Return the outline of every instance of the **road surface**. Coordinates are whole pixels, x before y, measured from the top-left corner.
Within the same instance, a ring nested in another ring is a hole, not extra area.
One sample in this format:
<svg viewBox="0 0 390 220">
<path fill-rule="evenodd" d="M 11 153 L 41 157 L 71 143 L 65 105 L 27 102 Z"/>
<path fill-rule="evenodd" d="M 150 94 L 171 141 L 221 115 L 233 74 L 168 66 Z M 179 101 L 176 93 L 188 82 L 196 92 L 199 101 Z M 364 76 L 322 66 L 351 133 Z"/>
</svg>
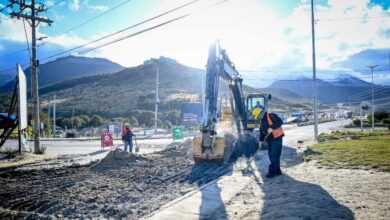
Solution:
<svg viewBox="0 0 390 220">
<path fill-rule="evenodd" d="M 298 149 L 303 147 L 296 142 L 303 141 L 307 144 L 314 141 L 313 126 L 292 128 L 287 130 L 281 159 L 284 175 L 270 179 L 265 178 L 269 163 L 267 156 L 267 151 L 262 151 L 257 154 L 256 159 L 252 166 L 252 172 L 247 175 L 241 172 L 246 166 L 245 161 L 237 162 L 232 171 L 218 179 L 203 186 L 199 189 L 176 199 L 162 207 L 157 211 L 148 215 L 145 219 L 289 219 L 390 219 L 390 200 L 388 196 L 390 192 L 390 174 L 366 170 L 336 169 L 325 169 L 317 166 L 315 161 L 303 163 L 298 154 Z M 335 121 L 319 125 L 319 132 L 329 132 L 348 122 Z"/>
<path fill-rule="evenodd" d="M 55 140 L 41 140 L 41 145 L 46 147 L 46 154 L 51 156 L 56 155 L 82 154 L 86 155 L 88 154 L 92 154 L 101 150 L 100 144 L 100 140 L 66 140 L 62 139 L 58 140 L 54 139 Z M 313 126 L 304 126 L 300 127 L 288 125 L 288 129 L 286 129 L 287 138 L 285 138 L 285 145 L 289 145 L 294 144 L 299 140 L 313 140 Z M 164 139 L 153 139 L 137 140 L 137 144 L 139 145 L 140 149 L 140 153 L 149 153 L 157 151 L 162 149 L 169 144 L 174 141 L 170 138 Z M 332 128 L 337 127 L 343 124 L 346 124 L 348 120 L 344 120 L 342 121 L 336 121 L 327 123 L 319 124 L 319 133 L 330 131 Z M 13 139 L 8 139 L 3 148 L 10 147 L 16 149 L 18 144 L 17 140 Z M 120 140 L 114 140 L 114 146 L 122 146 L 122 141 Z M 28 144 L 30 148 L 33 147 L 33 142 L 29 140 Z"/>
<path fill-rule="evenodd" d="M 41 145 L 46 147 L 46 154 L 50 156 L 61 155 L 69 155 L 74 154 L 83 155 L 92 154 L 101 150 L 100 144 L 100 140 L 57 140 L 41 140 Z M 153 139 L 137 140 L 137 144 L 139 145 L 140 149 L 140 153 L 149 153 L 157 151 L 162 149 L 169 144 L 174 141 L 170 138 L 166 139 Z M 4 148 L 9 147 L 16 149 L 17 145 L 17 140 L 11 139 L 5 143 Z M 122 147 L 123 145 L 122 140 L 114 140 L 114 147 Z M 29 141 L 28 143 L 30 147 L 33 147 L 33 142 Z M 135 148 L 135 143 L 133 140 L 133 145 Z"/>
</svg>

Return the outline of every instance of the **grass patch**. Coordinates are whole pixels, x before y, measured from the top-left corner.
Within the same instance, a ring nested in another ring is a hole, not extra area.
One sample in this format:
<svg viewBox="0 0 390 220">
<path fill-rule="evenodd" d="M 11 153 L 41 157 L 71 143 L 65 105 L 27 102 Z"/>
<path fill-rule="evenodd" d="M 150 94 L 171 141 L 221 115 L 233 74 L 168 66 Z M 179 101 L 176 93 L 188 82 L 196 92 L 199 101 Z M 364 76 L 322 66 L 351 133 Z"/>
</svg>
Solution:
<svg viewBox="0 0 390 220">
<path fill-rule="evenodd" d="M 333 168 L 374 169 L 381 171 L 390 172 L 390 131 L 376 131 L 372 132 L 335 132 L 331 134 L 320 134 L 320 143 L 312 146 L 306 150 L 304 155 L 306 161 L 313 160 L 317 160 L 320 166 L 325 166 Z"/>
</svg>

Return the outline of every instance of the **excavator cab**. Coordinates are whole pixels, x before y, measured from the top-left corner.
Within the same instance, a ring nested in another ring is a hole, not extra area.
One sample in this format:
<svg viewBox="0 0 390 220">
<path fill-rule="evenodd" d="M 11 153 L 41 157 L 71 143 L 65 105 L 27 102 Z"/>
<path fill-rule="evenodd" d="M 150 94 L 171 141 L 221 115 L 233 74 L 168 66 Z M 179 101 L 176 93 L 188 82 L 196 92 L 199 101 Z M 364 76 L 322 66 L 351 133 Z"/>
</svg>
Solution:
<svg viewBox="0 0 390 220">
<path fill-rule="evenodd" d="M 270 100 L 272 95 L 268 95 L 264 93 L 252 93 L 247 96 L 246 101 L 246 129 L 248 130 L 252 130 L 256 128 L 259 128 L 260 117 L 259 117 L 261 112 L 268 109 L 268 100 Z"/>
</svg>

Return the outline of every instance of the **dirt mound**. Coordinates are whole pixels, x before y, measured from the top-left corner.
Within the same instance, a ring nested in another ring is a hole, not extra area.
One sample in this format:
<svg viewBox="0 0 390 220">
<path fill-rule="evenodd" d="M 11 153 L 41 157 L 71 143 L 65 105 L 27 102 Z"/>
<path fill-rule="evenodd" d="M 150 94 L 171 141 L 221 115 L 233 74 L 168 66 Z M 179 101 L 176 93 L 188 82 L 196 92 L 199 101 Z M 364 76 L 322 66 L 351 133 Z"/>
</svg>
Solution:
<svg viewBox="0 0 390 220">
<path fill-rule="evenodd" d="M 168 145 L 168 147 L 164 150 L 154 153 L 154 155 L 156 155 L 167 158 L 176 157 L 185 157 L 191 159 L 192 159 L 193 143 L 192 139 L 187 139 L 182 142 L 174 142 Z"/>
<path fill-rule="evenodd" d="M 207 183 L 232 170 L 232 164 L 194 164 L 193 159 L 188 157 L 188 151 L 192 149 L 192 140 L 188 139 L 183 142 L 175 142 L 170 144 L 166 150 L 142 156 L 128 153 L 120 149 L 113 150 L 103 159 L 90 167 L 63 167 L 59 169 L 27 171 L 14 171 L 0 175 L 0 219 L 28 219 L 32 218 L 49 219 L 57 218 L 62 219 L 104 219 L 108 218 L 117 219 L 139 219 L 155 211 L 163 205 Z M 37 186 L 31 189 L 31 185 Z"/>
<path fill-rule="evenodd" d="M 108 155 L 95 165 L 91 168 L 94 170 L 97 171 L 105 171 L 124 168 L 125 167 L 130 166 L 135 163 L 137 163 L 137 164 L 146 162 L 148 159 L 138 155 L 132 154 L 121 149 L 118 148 L 113 151 L 111 151 Z"/>
</svg>

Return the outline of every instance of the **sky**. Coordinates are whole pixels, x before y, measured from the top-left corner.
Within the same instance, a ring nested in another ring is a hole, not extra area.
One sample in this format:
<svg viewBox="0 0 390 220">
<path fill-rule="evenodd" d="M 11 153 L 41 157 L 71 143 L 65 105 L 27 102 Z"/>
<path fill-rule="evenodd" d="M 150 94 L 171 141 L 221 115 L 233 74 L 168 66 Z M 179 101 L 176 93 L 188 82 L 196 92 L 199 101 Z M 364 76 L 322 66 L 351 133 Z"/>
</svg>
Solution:
<svg viewBox="0 0 390 220">
<path fill-rule="evenodd" d="M 177 11 L 82 48 L 61 55 L 79 55 L 93 57 L 104 57 L 127 67 L 139 65 L 149 58 L 163 56 L 170 57 L 186 65 L 204 69 L 207 59 L 209 45 L 216 40 L 220 42 L 248 85 L 263 87 L 268 85 L 277 79 L 289 79 L 305 76 L 311 76 L 312 60 L 310 0 L 200 0 Z M 314 0 L 315 9 L 316 59 L 319 78 L 332 80 L 340 74 L 350 74 L 368 81 L 371 73 L 366 65 L 378 64 L 374 82 L 390 84 L 390 0 Z M 135 24 L 192 1 L 190 0 L 35 0 L 45 4 L 48 8 L 47 12 L 40 14 L 53 20 L 53 25 L 39 24 L 37 37 L 47 37 L 38 43 L 38 57 L 46 62 L 53 59 L 44 60 L 44 58 L 78 46 Z M 6 8 L 0 16 L 0 71 L 15 66 L 15 63 L 28 63 L 28 51 L 7 55 L 12 52 L 26 49 L 26 37 L 22 21 L 8 17 L 10 10 Z M 84 54 L 76 53 L 84 50 L 145 29 L 188 13 L 192 14 L 185 18 Z M 73 30 L 67 31 L 96 16 L 99 17 Z M 26 22 L 26 33 L 31 40 L 31 29 Z M 6 5 L 8 1 L 0 0 L 0 9 Z"/>
</svg>

